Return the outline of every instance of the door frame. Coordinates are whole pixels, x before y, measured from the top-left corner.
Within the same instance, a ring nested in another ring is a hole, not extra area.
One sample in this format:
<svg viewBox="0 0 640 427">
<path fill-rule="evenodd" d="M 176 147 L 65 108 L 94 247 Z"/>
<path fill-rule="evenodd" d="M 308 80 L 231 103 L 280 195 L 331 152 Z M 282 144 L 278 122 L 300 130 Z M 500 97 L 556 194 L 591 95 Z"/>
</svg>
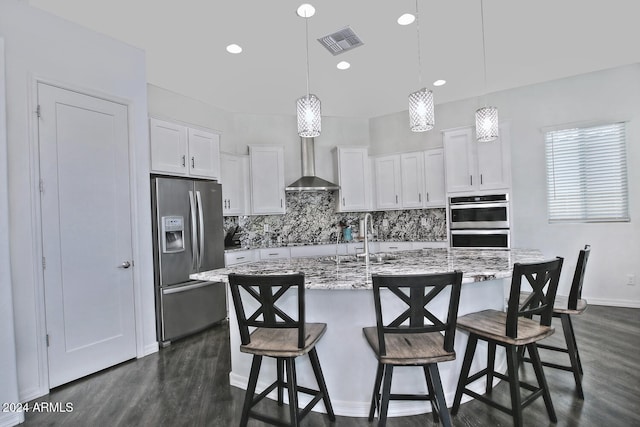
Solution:
<svg viewBox="0 0 640 427">
<path fill-rule="evenodd" d="M 123 105 L 127 107 L 129 167 L 129 181 L 131 216 L 132 250 L 134 262 L 143 258 L 140 252 L 138 237 L 139 236 L 138 213 L 142 207 L 138 206 L 138 191 L 135 184 L 137 175 L 135 148 L 134 119 L 134 103 L 132 99 L 123 98 L 94 89 L 37 75 L 32 73 L 29 77 L 29 147 L 31 187 L 30 196 L 32 205 L 31 220 L 33 234 L 32 249 L 36 260 L 43 260 L 42 221 L 42 215 L 40 195 L 40 159 L 38 118 L 37 114 L 38 98 L 38 84 L 44 84 L 98 98 Z M 41 262 L 35 262 L 33 266 L 36 281 L 34 285 L 36 305 L 36 330 L 38 334 L 37 345 L 39 388 L 37 395 L 40 396 L 49 392 L 50 388 L 49 380 L 48 353 L 46 342 L 47 329 L 46 320 L 44 270 Z M 139 358 L 152 352 L 144 346 L 144 326 L 141 283 L 141 272 L 139 268 L 133 268 L 133 286 L 136 352 L 136 357 Z"/>
</svg>

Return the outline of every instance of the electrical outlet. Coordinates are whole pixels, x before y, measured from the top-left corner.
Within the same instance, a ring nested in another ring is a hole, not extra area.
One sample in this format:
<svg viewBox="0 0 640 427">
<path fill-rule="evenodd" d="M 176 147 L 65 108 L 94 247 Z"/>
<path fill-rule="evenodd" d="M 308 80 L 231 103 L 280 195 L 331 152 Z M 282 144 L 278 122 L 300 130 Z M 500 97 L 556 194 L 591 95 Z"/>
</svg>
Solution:
<svg viewBox="0 0 640 427">
<path fill-rule="evenodd" d="M 635 286 L 635 275 L 633 274 L 627 274 L 627 285 L 630 286 Z"/>
<path fill-rule="evenodd" d="M 389 224 L 389 223 L 387 219 L 383 219 L 382 224 L 383 228 L 388 228 Z"/>
<path fill-rule="evenodd" d="M 421 226 L 425 227 L 427 226 L 427 222 L 426 218 L 421 218 Z"/>
<path fill-rule="evenodd" d="M 264 232 L 269 232 L 269 224 L 264 224 Z"/>
</svg>

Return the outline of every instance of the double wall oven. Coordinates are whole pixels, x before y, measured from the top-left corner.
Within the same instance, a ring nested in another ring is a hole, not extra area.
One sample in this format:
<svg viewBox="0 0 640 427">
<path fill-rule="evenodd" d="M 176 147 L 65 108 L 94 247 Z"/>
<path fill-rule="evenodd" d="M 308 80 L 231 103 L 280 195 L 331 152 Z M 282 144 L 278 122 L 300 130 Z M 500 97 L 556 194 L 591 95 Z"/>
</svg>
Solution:
<svg viewBox="0 0 640 427">
<path fill-rule="evenodd" d="M 505 249 L 510 247 L 510 219 L 508 194 L 449 197 L 449 213 L 450 243 L 451 247 L 466 248 Z"/>
</svg>

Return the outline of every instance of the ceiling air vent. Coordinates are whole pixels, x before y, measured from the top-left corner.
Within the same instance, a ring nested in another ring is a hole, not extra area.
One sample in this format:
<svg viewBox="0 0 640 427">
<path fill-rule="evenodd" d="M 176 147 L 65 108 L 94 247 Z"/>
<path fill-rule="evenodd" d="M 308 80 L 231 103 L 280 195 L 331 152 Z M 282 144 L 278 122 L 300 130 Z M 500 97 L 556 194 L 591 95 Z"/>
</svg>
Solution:
<svg viewBox="0 0 640 427">
<path fill-rule="evenodd" d="M 349 26 L 348 26 L 338 31 L 323 37 L 318 40 L 325 48 L 335 56 L 360 46 L 364 44 Z"/>
</svg>

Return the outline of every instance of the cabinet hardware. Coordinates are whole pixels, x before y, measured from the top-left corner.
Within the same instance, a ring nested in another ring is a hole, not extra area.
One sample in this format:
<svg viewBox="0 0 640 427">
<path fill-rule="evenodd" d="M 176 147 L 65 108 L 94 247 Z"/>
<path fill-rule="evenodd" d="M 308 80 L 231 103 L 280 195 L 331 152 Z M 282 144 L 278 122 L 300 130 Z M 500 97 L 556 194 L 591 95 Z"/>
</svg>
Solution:
<svg viewBox="0 0 640 427">
<path fill-rule="evenodd" d="M 279 254 L 277 253 L 270 253 L 267 255 L 272 256 L 276 256 Z"/>
<path fill-rule="evenodd" d="M 470 185 L 473 185 L 473 178 L 471 174 L 470 177 Z"/>
<path fill-rule="evenodd" d="M 195 168 L 195 157 L 192 156 L 191 160 L 191 164 L 192 168 Z"/>
<path fill-rule="evenodd" d="M 429 202 L 429 194 L 427 191 L 426 196 L 426 201 Z"/>
<path fill-rule="evenodd" d="M 419 203 L 421 203 L 422 202 L 421 197 L 421 193 L 418 194 L 419 198 Z"/>
<path fill-rule="evenodd" d="M 342 205 L 345 206 L 345 199 L 343 196 L 342 201 Z"/>
<path fill-rule="evenodd" d="M 398 201 L 398 195 L 396 195 L 395 198 L 395 202 L 397 205 Z"/>
<path fill-rule="evenodd" d="M 483 176 L 484 175 L 480 174 L 480 183 L 482 186 L 483 182 Z"/>
<path fill-rule="evenodd" d="M 283 207 L 283 200 L 282 199 L 280 200 L 281 208 Z"/>
<path fill-rule="evenodd" d="M 243 256 L 239 257 L 237 257 L 236 260 L 241 260 L 246 258 Z"/>
<path fill-rule="evenodd" d="M 182 167 L 185 167 L 186 165 L 186 155 L 182 155 Z"/>
</svg>

